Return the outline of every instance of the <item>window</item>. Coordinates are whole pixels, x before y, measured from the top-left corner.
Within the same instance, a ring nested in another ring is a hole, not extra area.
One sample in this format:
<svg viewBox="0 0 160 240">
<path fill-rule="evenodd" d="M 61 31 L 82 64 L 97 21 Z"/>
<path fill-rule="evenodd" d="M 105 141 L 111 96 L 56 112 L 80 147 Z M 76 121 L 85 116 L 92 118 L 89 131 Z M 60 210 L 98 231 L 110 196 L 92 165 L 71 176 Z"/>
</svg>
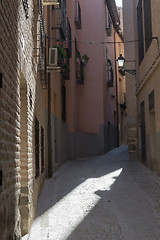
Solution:
<svg viewBox="0 0 160 240">
<path fill-rule="evenodd" d="M 107 35 L 110 36 L 111 36 L 111 18 L 108 10 L 106 6 L 106 27 Z"/>
<path fill-rule="evenodd" d="M 138 47 L 139 51 L 139 63 L 140 65 L 144 57 L 144 48 L 143 33 L 143 22 L 142 7 L 142 0 L 139 0 L 138 6 L 137 9 L 137 19 L 138 27 L 138 31 L 139 49 Z"/>
<path fill-rule="evenodd" d="M 22 0 L 23 5 L 25 12 L 26 18 L 30 17 L 29 16 L 29 12 L 28 11 L 29 9 L 28 0 Z"/>
<path fill-rule="evenodd" d="M 45 128 L 41 127 L 41 174 L 44 170 L 44 129 Z"/>
<path fill-rule="evenodd" d="M 66 39 L 66 0 L 62 0 L 61 3 L 61 28 L 63 33 L 62 35 L 61 33 L 62 39 Z"/>
<path fill-rule="evenodd" d="M 80 1 L 75 0 L 75 24 L 77 28 L 77 29 L 81 29 L 81 8 L 79 2 Z"/>
<path fill-rule="evenodd" d="M 149 95 L 148 97 L 149 101 L 149 111 L 152 111 L 154 108 L 154 89 Z"/>
<path fill-rule="evenodd" d="M 106 69 L 107 76 L 106 77 L 108 87 L 113 87 L 113 69 L 111 60 L 107 58 Z"/>
<path fill-rule="evenodd" d="M 151 11 L 151 4 L 150 0 L 144 0 L 144 18 L 145 34 L 145 47 L 146 53 L 152 41 L 152 26 Z"/>
<path fill-rule="evenodd" d="M 67 46 L 68 44 L 69 57 L 73 56 L 72 55 L 72 44 L 71 39 L 72 41 L 71 32 L 71 28 L 70 23 L 68 18 L 67 21 Z"/>
<path fill-rule="evenodd" d="M 35 118 L 35 178 L 38 178 L 39 174 L 39 120 L 38 122 L 37 118 Z"/>
</svg>

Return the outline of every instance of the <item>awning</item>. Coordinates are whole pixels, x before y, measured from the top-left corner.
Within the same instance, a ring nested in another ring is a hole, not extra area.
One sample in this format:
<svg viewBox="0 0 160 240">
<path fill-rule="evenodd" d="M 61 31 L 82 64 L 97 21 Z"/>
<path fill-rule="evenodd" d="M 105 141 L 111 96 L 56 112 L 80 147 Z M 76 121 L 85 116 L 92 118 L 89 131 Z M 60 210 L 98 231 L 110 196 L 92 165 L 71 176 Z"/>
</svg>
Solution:
<svg viewBox="0 0 160 240">
<path fill-rule="evenodd" d="M 59 1 L 57 0 L 43 0 L 43 4 L 44 6 L 51 5 L 58 5 L 59 3 Z"/>
</svg>

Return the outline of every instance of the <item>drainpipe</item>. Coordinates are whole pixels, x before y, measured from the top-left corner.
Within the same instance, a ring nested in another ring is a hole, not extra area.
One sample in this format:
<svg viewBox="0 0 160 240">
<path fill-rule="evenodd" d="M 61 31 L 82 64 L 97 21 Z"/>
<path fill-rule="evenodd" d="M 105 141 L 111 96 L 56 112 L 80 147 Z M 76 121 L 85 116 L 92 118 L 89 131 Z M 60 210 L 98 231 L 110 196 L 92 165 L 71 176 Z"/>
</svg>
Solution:
<svg viewBox="0 0 160 240">
<path fill-rule="evenodd" d="M 118 29 L 114 31 L 114 49 L 115 65 L 115 72 L 116 88 L 116 102 L 117 118 L 116 131 L 117 129 L 116 133 L 117 131 L 117 140 L 116 142 L 118 148 L 119 146 L 119 110 L 118 106 L 119 108 L 118 103 L 118 86 L 117 71 L 117 67 L 116 52 L 116 42 L 115 35 L 118 30 Z"/>
<path fill-rule="evenodd" d="M 51 178 L 52 176 L 52 140 L 51 129 L 52 131 L 51 122 L 51 88 L 50 73 L 48 73 L 48 177 Z M 50 41 L 49 36 L 50 38 L 50 6 L 47 6 L 47 21 L 48 37 L 48 55 L 49 53 Z"/>
</svg>

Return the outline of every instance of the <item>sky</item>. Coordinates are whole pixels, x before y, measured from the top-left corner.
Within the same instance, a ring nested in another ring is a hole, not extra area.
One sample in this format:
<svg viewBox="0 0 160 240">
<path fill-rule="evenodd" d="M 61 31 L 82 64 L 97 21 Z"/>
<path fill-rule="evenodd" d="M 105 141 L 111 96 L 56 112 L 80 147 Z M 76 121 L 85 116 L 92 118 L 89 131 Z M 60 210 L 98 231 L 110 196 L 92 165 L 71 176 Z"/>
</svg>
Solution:
<svg viewBox="0 0 160 240">
<path fill-rule="evenodd" d="M 116 4 L 117 6 L 121 6 L 122 8 L 122 0 L 116 0 Z"/>
</svg>

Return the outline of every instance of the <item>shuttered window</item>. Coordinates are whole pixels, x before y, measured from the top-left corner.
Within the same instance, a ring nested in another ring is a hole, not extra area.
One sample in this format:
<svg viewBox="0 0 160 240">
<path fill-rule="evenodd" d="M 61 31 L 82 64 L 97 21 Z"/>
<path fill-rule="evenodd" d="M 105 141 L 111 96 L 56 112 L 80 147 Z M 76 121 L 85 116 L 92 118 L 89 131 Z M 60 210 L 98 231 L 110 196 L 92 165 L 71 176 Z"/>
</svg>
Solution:
<svg viewBox="0 0 160 240">
<path fill-rule="evenodd" d="M 142 0 L 139 0 L 138 6 L 137 9 L 137 16 L 138 32 L 138 38 L 139 42 L 138 40 L 139 48 L 138 48 L 139 50 L 139 63 L 140 65 L 144 57 L 144 48 L 143 33 L 143 22 L 142 7 Z"/>
<path fill-rule="evenodd" d="M 144 0 L 144 17 L 145 33 L 145 47 L 146 53 L 152 41 L 152 26 L 151 11 L 151 1 L 149 0 Z"/>
</svg>

